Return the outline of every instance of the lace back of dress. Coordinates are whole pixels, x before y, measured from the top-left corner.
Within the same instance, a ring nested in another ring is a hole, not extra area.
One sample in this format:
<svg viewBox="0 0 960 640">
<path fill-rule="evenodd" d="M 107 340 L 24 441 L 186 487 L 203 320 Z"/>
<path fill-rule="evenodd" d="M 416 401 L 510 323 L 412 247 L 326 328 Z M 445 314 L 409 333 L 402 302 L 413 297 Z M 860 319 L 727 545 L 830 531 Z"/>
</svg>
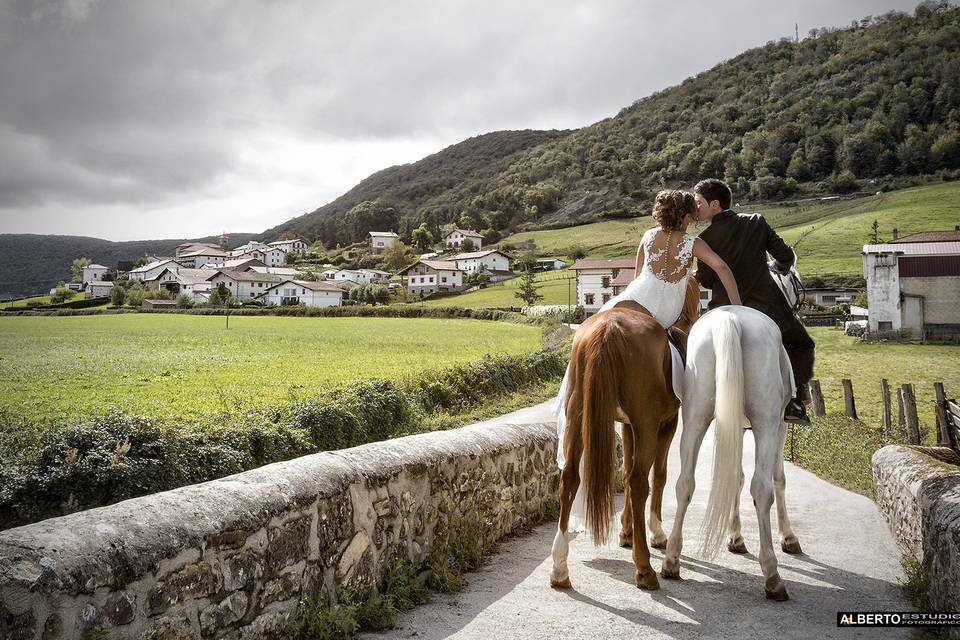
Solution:
<svg viewBox="0 0 960 640">
<path fill-rule="evenodd" d="M 645 254 L 644 267 L 648 269 L 660 280 L 670 283 L 682 281 L 687 274 L 692 257 L 692 238 L 681 231 L 666 232 L 658 229 L 650 232 L 645 240 Z"/>
</svg>

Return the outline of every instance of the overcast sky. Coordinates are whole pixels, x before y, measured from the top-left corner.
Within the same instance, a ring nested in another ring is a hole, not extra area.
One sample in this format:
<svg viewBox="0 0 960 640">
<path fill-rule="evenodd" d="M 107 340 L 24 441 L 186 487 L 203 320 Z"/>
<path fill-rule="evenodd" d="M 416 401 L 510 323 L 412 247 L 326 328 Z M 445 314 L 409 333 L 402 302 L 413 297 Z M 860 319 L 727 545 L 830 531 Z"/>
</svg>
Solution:
<svg viewBox="0 0 960 640">
<path fill-rule="evenodd" d="M 763 0 L 654 2 L 647 0 L 408 0 L 209 1 L 205 0 L 0 0 L 0 233 L 50 233 L 93 236 L 114 240 L 196 237 L 227 232 L 258 232 L 327 203 L 379 168 L 417 160 L 468 137 L 498 129 L 577 128 L 612 115 L 634 101 L 769 40 L 792 35 L 796 21 L 802 37 L 812 27 L 848 25 L 852 19 L 896 9 L 911 11 L 918 0 L 813 0 L 789 4 Z"/>
</svg>

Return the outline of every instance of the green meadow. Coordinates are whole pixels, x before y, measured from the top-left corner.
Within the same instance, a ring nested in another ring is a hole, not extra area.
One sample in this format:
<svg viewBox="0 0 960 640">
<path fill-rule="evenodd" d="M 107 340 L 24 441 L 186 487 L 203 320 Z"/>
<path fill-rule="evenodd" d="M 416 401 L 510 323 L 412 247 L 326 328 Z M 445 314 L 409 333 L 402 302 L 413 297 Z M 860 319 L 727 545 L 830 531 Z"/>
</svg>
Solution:
<svg viewBox="0 0 960 640">
<path fill-rule="evenodd" d="M 481 308 L 519 308 L 525 306 L 524 302 L 514 294 L 519 290 L 520 277 L 502 282 L 492 284 L 480 290 L 455 296 L 427 299 L 422 304 L 428 307 L 436 307 L 455 306 L 474 309 Z M 574 273 L 568 269 L 538 273 L 536 277 L 538 292 L 544 298 L 537 303 L 543 305 L 576 305 L 576 285 Z"/>
<path fill-rule="evenodd" d="M 517 354 L 539 350 L 542 331 L 538 326 L 471 320 L 383 318 L 305 318 L 258 316 L 230 316 L 228 329 L 224 317 L 159 314 L 127 314 L 117 315 L 61 317 L 0 317 L 0 410 L 28 416 L 33 421 L 63 421 L 114 406 L 128 412 L 189 421 L 203 414 L 275 404 L 280 400 L 313 396 L 320 388 L 340 386 L 371 377 L 403 381 L 420 373 L 497 354 Z"/>
</svg>

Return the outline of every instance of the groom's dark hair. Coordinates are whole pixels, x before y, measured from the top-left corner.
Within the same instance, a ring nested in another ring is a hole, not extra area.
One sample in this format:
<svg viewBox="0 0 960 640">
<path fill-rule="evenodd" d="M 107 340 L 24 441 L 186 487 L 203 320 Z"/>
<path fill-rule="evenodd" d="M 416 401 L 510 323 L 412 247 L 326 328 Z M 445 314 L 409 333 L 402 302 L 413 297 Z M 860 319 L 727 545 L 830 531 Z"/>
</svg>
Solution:
<svg viewBox="0 0 960 640">
<path fill-rule="evenodd" d="M 714 178 L 699 181 L 694 187 L 694 191 L 702 196 L 708 203 L 715 200 L 719 201 L 721 210 L 726 210 L 730 208 L 732 199 L 732 193 L 730 188 L 724 181 Z"/>
</svg>

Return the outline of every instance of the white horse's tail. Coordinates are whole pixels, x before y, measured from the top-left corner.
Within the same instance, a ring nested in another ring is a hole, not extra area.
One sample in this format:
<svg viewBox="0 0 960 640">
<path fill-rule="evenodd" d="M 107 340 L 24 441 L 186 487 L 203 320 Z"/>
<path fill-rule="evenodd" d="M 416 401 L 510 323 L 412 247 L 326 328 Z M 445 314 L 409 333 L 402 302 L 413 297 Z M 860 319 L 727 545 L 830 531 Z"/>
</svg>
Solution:
<svg viewBox="0 0 960 640">
<path fill-rule="evenodd" d="M 741 489 L 741 465 L 743 442 L 744 410 L 744 380 L 740 322 L 733 313 L 721 312 L 711 328 L 716 360 L 715 440 L 712 483 L 702 527 L 703 538 L 701 553 L 706 558 L 713 558 L 723 543 L 735 501 Z"/>
</svg>

